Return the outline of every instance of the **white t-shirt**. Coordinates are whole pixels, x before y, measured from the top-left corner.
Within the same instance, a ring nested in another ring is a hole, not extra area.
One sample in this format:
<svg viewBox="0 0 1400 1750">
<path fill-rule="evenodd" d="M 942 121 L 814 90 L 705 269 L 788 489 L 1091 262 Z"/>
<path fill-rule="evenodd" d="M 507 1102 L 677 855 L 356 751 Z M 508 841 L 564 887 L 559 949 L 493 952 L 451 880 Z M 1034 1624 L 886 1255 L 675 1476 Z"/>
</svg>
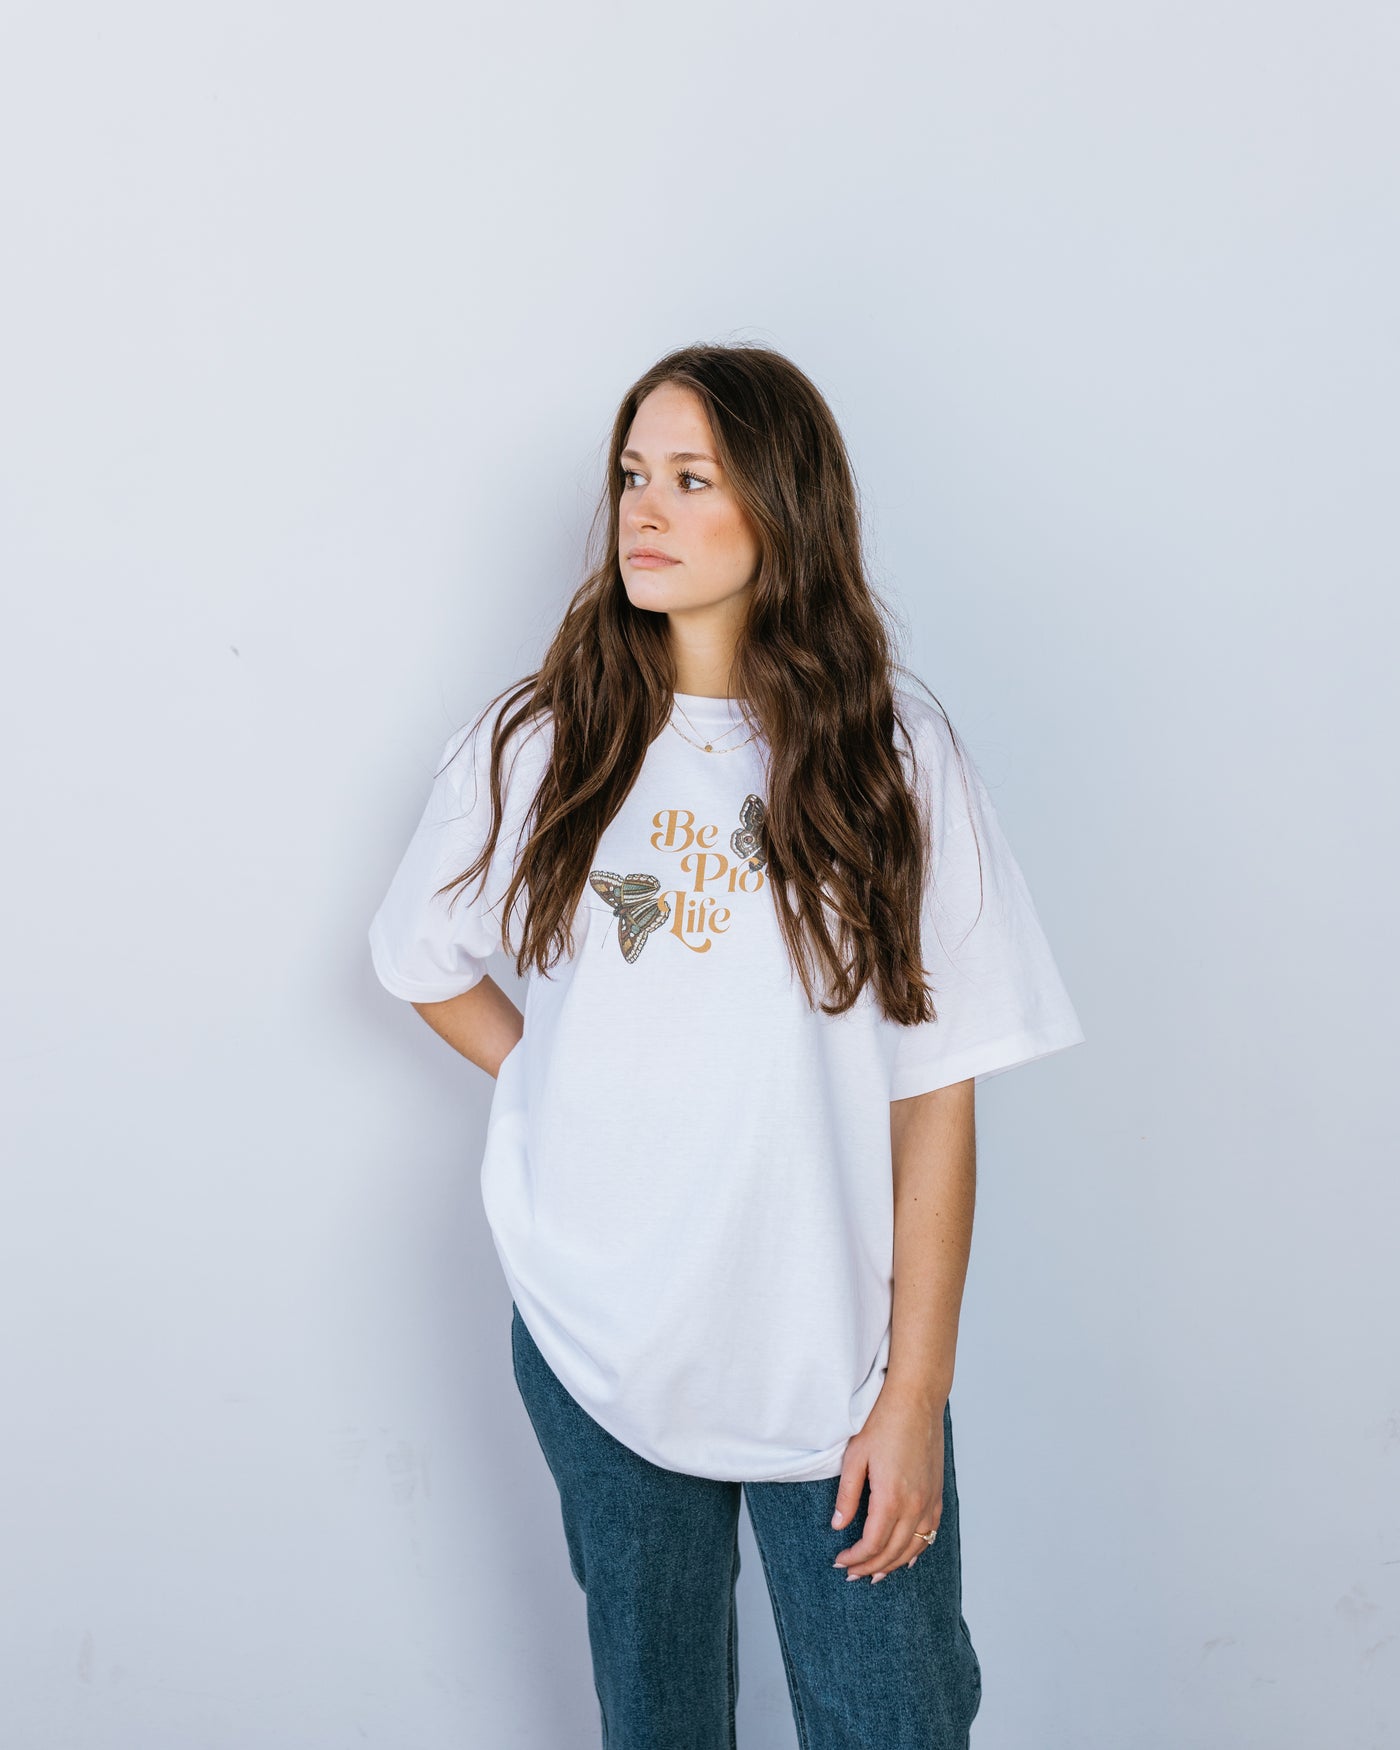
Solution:
<svg viewBox="0 0 1400 1750">
<path fill-rule="evenodd" d="M 1083 1041 L 1084 1035 L 989 795 L 965 749 L 966 796 L 946 719 L 922 696 L 900 686 L 896 696 L 919 753 L 936 854 L 923 914 L 923 955 L 939 1019 L 903 1028 L 880 1015 L 868 985 L 853 1010 L 835 1018 L 808 1007 L 773 912 L 762 856 L 765 742 L 708 754 L 668 726 L 651 743 L 634 789 L 600 840 L 575 918 L 575 954 L 525 981 L 524 1034 L 499 1067 L 480 1170 L 484 1207 L 509 1290 L 545 1359 L 584 1410 L 625 1445 L 660 1466 L 714 1479 L 802 1481 L 834 1476 L 881 1389 L 889 1348 L 894 1241 L 889 1101 L 970 1078 L 985 1078 Z M 442 1001 L 472 988 L 501 944 L 501 907 L 521 829 L 550 748 L 550 718 L 518 731 L 507 753 L 506 817 L 483 894 L 468 882 L 451 909 L 432 893 L 473 861 L 489 825 L 489 714 L 478 731 L 451 735 L 423 815 L 369 929 L 373 965 L 383 986 L 406 1001 Z M 732 746 L 746 736 L 736 702 L 679 693 L 681 729 Z"/>
</svg>

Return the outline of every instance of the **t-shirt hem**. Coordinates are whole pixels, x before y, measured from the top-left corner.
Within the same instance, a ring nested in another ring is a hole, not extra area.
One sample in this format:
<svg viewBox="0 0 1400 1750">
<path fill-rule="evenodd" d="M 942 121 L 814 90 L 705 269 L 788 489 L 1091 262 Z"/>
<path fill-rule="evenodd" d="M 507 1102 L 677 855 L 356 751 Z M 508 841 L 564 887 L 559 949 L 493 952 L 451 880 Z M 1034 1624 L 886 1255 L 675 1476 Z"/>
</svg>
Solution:
<svg viewBox="0 0 1400 1750">
<path fill-rule="evenodd" d="M 680 1461 L 674 1456 L 661 1454 L 656 1448 L 638 1443 L 636 1435 L 617 1431 L 621 1424 L 608 1426 L 608 1431 L 624 1445 L 657 1466 L 708 1480 L 744 1484 L 776 1482 L 811 1482 L 837 1479 L 841 1475 L 848 1440 L 841 1441 L 837 1447 L 815 1455 L 804 1463 L 794 1464 L 790 1462 L 773 1471 L 756 1476 L 751 1470 L 738 1473 L 733 1469 L 698 1460 Z M 595 1409 L 589 1412 L 599 1420 Z"/>
<path fill-rule="evenodd" d="M 554 1358 L 552 1337 L 549 1341 L 549 1354 L 534 1334 L 519 1303 L 524 1289 L 510 1264 L 500 1236 L 492 1226 L 492 1237 L 511 1299 L 513 1310 L 549 1369 L 578 1406 L 609 1435 L 636 1456 L 662 1469 L 705 1480 L 738 1484 L 769 1482 L 805 1482 L 833 1480 L 841 1475 L 847 1446 L 855 1431 L 823 1449 L 788 1449 L 785 1457 L 763 1474 L 708 1458 L 678 1455 L 651 1440 L 615 1403 L 598 1403 L 573 1376 L 573 1370 L 563 1358 Z"/>
<path fill-rule="evenodd" d="M 975 1045 L 936 1060 L 899 1066 L 892 1075 L 889 1098 L 893 1100 L 914 1096 L 969 1079 L 981 1080 L 1085 1042 L 1084 1030 L 1076 1025 L 1069 1028 L 1030 1029 Z"/>
</svg>

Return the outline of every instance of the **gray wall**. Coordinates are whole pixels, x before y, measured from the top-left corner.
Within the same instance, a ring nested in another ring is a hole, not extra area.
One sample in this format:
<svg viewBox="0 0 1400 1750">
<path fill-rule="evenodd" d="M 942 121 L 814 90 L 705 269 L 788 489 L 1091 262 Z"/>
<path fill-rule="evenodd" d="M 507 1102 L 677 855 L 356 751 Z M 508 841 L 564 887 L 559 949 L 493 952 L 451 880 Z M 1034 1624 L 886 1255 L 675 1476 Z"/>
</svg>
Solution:
<svg viewBox="0 0 1400 1750">
<path fill-rule="evenodd" d="M 364 936 L 449 729 L 534 659 L 574 583 L 609 415 L 630 377 L 681 340 L 759 338 L 788 351 L 831 395 L 869 501 L 872 562 L 909 624 L 908 658 L 945 702 L 995 793 L 1090 1042 L 994 1082 L 981 1098 L 979 1211 L 954 1398 L 969 1623 L 986 1673 L 979 1750 L 1340 1750 L 1393 1743 L 1400 1728 L 1400 1388 L 1396 1336 L 1394 792 L 1397 20 L 1381 5 L 599 7 L 346 9 L 290 4 L 20 8 L 0 71 L 4 787 L 8 805 L 4 1175 L 0 1203 L 1 1737 L 13 1750 L 582 1749 L 598 1741 L 585 1629 L 552 1487 L 511 1380 L 506 1297 L 475 1183 L 490 1084 L 373 981 Z M 781 1664 L 746 1523 L 740 1732 L 747 1750 L 794 1744 Z"/>
</svg>

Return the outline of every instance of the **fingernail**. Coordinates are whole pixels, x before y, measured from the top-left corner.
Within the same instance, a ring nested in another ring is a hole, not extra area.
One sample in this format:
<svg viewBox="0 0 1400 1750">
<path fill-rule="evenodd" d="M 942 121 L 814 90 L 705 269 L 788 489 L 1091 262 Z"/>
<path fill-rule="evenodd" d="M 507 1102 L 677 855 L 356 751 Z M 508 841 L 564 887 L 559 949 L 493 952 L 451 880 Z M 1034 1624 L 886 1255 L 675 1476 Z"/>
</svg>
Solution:
<svg viewBox="0 0 1400 1750">
<path fill-rule="evenodd" d="M 832 1516 L 831 1525 L 834 1528 L 839 1528 L 842 1523 L 843 1515 L 838 1511 Z"/>
<path fill-rule="evenodd" d="M 847 1583 L 853 1582 L 861 1577 L 853 1573 L 847 1573 Z"/>
<path fill-rule="evenodd" d="M 886 1574 L 882 1572 L 872 1576 L 872 1584 L 878 1583 L 886 1577 Z"/>
</svg>

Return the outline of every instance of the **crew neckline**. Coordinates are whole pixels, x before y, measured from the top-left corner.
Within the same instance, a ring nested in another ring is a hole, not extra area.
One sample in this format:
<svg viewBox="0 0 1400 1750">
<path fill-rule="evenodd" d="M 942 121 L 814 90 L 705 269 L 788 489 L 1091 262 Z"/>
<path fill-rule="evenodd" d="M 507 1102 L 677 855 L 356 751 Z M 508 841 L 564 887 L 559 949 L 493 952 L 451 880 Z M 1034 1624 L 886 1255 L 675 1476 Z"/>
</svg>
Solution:
<svg viewBox="0 0 1400 1750">
<path fill-rule="evenodd" d="M 724 696 L 695 695 L 673 690 L 673 699 L 687 715 L 697 720 L 704 715 L 711 720 L 733 721 L 742 717 L 741 700 Z"/>
</svg>

